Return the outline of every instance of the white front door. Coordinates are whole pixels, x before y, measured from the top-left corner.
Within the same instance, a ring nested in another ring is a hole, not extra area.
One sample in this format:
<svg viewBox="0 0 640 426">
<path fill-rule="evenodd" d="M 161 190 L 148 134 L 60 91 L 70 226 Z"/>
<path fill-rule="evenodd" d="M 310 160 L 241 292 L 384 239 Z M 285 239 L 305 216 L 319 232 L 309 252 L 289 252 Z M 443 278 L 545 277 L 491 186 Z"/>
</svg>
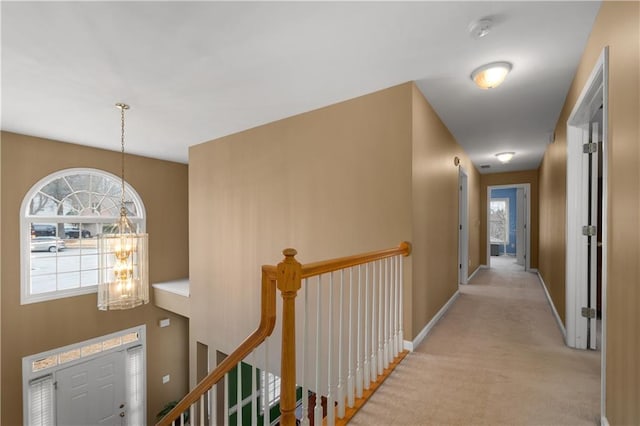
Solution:
<svg viewBox="0 0 640 426">
<path fill-rule="evenodd" d="M 117 351 L 94 359 L 56 372 L 56 410 L 57 426 L 126 425 L 125 355 L 123 351 Z"/>
</svg>

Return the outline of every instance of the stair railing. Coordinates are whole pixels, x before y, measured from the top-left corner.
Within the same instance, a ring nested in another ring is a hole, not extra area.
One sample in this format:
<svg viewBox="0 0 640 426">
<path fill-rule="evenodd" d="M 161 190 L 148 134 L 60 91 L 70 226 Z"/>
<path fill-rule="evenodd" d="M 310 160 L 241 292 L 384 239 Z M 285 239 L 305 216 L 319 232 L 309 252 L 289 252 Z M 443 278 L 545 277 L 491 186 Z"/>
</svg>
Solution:
<svg viewBox="0 0 640 426">
<path fill-rule="evenodd" d="M 404 357 L 402 327 L 403 273 L 402 258 L 411 254 L 410 243 L 403 242 L 398 247 L 303 265 L 295 259 L 296 249 L 284 249 L 285 259 L 276 266 L 262 266 L 261 318 L 259 327 L 173 408 L 156 426 L 183 425 L 187 422 L 185 413 L 190 413 L 189 424 L 216 424 L 215 408 L 209 411 L 205 408 L 207 395 L 212 408 L 215 406 L 216 385 L 264 342 L 272 334 L 276 321 L 276 287 L 280 290 L 282 297 L 282 340 L 280 380 L 280 424 L 286 426 L 296 425 L 296 387 L 302 386 L 301 424 L 308 425 L 311 417 L 315 426 L 325 423 L 330 425 L 346 423 L 379 385 L 397 362 Z M 298 321 L 303 322 L 301 381 L 296 381 L 296 295 L 304 285 L 304 309 Z M 315 348 L 314 363 L 311 362 L 309 338 L 310 313 L 316 312 Z M 243 368 L 238 368 L 236 424 L 242 424 L 242 395 L 240 375 Z M 255 395 L 252 390 L 253 413 L 246 423 L 257 424 Z M 316 278 L 315 299 L 309 303 L 311 278 Z M 326 288 L 329 294 L 327 311 L 322 309 L 323 293 Z M 308 394 L 313 394 L 315 404 L 310 414 L 308 405 Z M 268 404 L 265 410 L 264 425 L 271 424 Z M 323 314 L 328 320 L 328 331 L 322 330 Z M 224 424 L 229 424 L 229 411 L 224 409 Z M 256 371 L 253 367 L 251 388 L 255 388 Z M 225 394 L 228 398 L 228 386 L 225 382 Z M 315 379 L 312 383 L 310 372 L 314 372 Z M 334 332 L 337 323 L 337 338 Z"/>
</svg>

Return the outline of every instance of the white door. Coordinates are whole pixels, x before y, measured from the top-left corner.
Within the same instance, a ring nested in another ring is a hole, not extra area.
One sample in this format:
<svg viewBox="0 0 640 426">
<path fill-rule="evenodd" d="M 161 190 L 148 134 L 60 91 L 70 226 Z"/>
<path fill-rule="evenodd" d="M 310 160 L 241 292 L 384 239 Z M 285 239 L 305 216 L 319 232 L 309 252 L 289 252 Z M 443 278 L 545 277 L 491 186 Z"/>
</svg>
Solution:
<svg viewBox="0 0 640 426">
<path fill-rule="evenodd" d="M 467 284 L 469 256 L 468 251 L 468 185 L 467 176 L 462 167 L 459 172 L 459 265 L 458 269 L 459 273 L 459 284 Z"/>
<path fill-rule="evenodd" d="M 110 353 L 95 359 L 56 372 L 56 410 L 57 426 L 126 425 L 125 356 L 123 351 Z"/>
<path fill-rule="evenodd" d="M 588 278 L 587 276 L 588 296 L 587 306 L 590 308 L 587 315 L 588 327 L 588 340 L 590 349 L 597 349 L 597 304 L 598 294 L 597 290 L 598 274 L 598 264 L 597 260 L 598 248 L 597 239 L 599 209 L 598 202 L 598 152 L 601 142 L 599 138 L 599 123 L 594 122 L 590 124 L 589 141 L 591 148 L 588 154 L 588 178 L 589 182 L 588 186 L 588 219 L 587 242 Z"/>
<path fill-rule="evenodd" d="M 518 265 L 525 266 L 526 228 L 526 212 L 525 205 L 526 193 L 524 187 L 518 187 L 516 197 L 516 262 Z"/>
</svg>

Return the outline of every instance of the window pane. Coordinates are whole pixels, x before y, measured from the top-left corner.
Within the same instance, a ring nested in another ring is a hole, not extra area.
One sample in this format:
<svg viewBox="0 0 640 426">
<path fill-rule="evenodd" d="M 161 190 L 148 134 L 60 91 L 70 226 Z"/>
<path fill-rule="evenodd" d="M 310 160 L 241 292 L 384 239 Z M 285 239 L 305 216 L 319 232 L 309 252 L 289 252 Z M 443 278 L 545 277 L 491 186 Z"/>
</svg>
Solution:
<svg viewBox="0 0 640 426">
<path fill-rule="evenodd" d="M 64 252 L 64 253 L 61 252 L 57 258 L 57 273 L 75 272 L 80 270 L 80 257 L 75 253 Z"/>
<path fill-rule="evenodd" d="M 65 290 L 72 289 L 80 287 L 80 272 L 74 272 L 70 273 L 58 273 L 57 278 L 58 283 L 57 288 L 59 290 Z"/>
</svg>

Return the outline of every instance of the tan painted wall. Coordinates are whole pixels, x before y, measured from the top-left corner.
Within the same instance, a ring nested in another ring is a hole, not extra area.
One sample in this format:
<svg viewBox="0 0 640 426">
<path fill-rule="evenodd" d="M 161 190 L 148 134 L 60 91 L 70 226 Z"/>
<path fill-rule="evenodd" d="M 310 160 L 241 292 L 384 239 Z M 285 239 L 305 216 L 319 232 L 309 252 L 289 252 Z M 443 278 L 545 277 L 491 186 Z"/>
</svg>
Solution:
<svg viewBox="0 0 640 426">
<path fill-rule="evenodd" d="M 597 18 L 556 128 L 556 141 L 547 151 L 540 169 L 541 201 L 541 253 L 540 271 L 553 294 L 564 295 L 565 239 L 552 233 L 563 232 L 564 227 L 550 222 L 563 222 L 565 218 L 566 193 L 564 189 L 566 170 L 566 122 L 603 48 L 609 46 L 609 67 L 608 210 L 608 224 L 609 240 L 606 244 L 608 263 L 606 377 L 606 415 L 611 425 L 640 425 L 640 309 L 640 236 L 638 232 L 640 223 L 640 106 L 640 2 L 606 2 L 602 6 Z M 565 308 L 559 297 L 554 300 L 558 311 Z"/>
<path fill-rule="evenodd" d="M 469 209 L 469 245 L 470 261 L 469 274 L 479 266 L 479 253 L 478 249 L 479 231 L 478 214 L 479 173 L 419 90 L 413 84 L 413 124 L 413 159 L 412 163 L 413 179 L 412 193 L 413 229 L 413 289 L 412 293 L 413 325 L 413 339 L 458 289 L 458 213 L 459 209 L 458 168 L 454 164 L 454 157 L 458 156 L 468 175 Z"/>
<path fill-rule="evenodd" d="M 458 171 L 453 162 L 454 155 L 460 156 L 469 174 L 471 236 L 470 241 L 471 272 L 479 265 L 479 209 L 478 204 L 479 174 L 413 83 L 408 83 L 193 147 L 190 151 L 190 273 L 193 295 L 190 340 L 194 355 L 197 341 L 210 345 L 210 362 L 215 363 L 215 351 L 229 352 L 257 326 L 260 265 L 278 263 L 283 247 L 294 246 L 302 263 L 394 246 L 401 240 L 413 241 L 415 252 L 405 263 L 404 333 L 406 339 L 413 339 L 457 289 L 457 251 Z M 433 198 L 445 209 L 433 209 Z M 193 354 L 190 361 L 194 367 L 197 361 Z M 412 281 L 412 270 L 419 278 Z"/>
<path fill-rule="evenodd" d="M 188 376 L 188 320 L 158 308 L 151 303 L 131 311 L 101 312 L 96 309 L 96 294 L 74 297 L 20 306 L 20 277 L 19 212 L 21 203 L 27 191 L 40 179 L 51 173 L 65 168 L 86 167 L 101 169 L 120 175 L 120 153 L 3 132 L 2 137 L 1 189 L 2 274 L 1 278 L 2 352 L 2 425 L 22 425 L 22 392 L 21 361 L 22 357 L 107 334 L 146 323 L 147 335 L 147 373 L 148 421 L 155 422 L 155 415 L 165 403 L 186 393 Z M 142 197 L 147 213 L 147 230 L 149 234 L 150 276 L 152 283 L 188 276 L 188 199 L 187 184 L 188 172 L 187 165 L 128 155 L 126 165 L 127 179 Z M 157 321 L 167 317 L 171 319 L 171 327 L 160 329 Z M 170 373 L 172 380 L 166 385 L 162 385 L 161 377 Z"/>
<path fill-rule="evenodd" d="M 298 250 L 298 261 L 305 263 L 395 246 L 402 240 L 411 241 L 411 84 L 405 84 L 328 107 L 275 122 L 190 148 L 190 276 L 192 288 L 191 365 L 195 366 L 195 341 L 209 345 L 210 361 L 215 365 L 215 351 L 230 353 L 259 323 L 260 265 L 280 262 L 282 248 L 293 247 Z M 406 260 L 407 283 L 411 282 L 411 257 Z M 406 333 L 410 333 L 410 309 L 405 314 Z M 411 291 L 407 288 L 407 308 Z"/>
<path fill-rule="evenodd" d="M 539 232 L 538 207 L 538 170 L 527 171 L 485 174 L 480 175 L 480 239 L 479 244 L 480 260 L 481 264 L 486 264 L 487 254 L 487 186 L 529 183 L 531 188 L 530 201 L 531 205 L 530 236 L 530 268 L 538 268 L 538 236 Z"/>
</svg>

